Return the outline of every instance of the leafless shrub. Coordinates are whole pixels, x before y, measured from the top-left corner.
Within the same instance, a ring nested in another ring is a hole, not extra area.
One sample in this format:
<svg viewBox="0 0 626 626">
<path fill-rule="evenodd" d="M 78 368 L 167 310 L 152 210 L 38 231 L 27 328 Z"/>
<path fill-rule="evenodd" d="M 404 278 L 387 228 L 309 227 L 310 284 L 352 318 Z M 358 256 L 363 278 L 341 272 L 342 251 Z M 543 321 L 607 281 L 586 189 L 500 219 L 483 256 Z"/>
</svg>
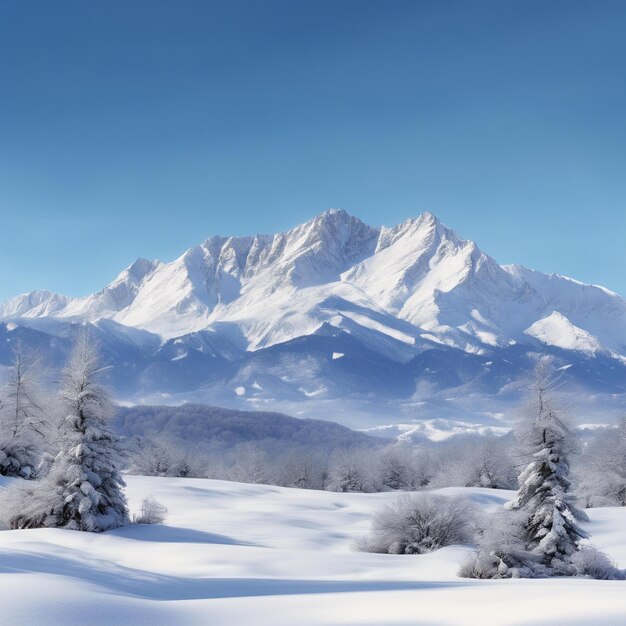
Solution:
<svg viewBox="0 0 626 626">
<path fill-rule="evenodd" d="M 356 545 L 361 551 L 396 554 L 419 554 L 436 550 L 447 545 L 467 543 L 472 540 L 475 516 L 474 508 L 467 499 L 460 497 L 448 497 L 423 493 L 411 495 L 402 495 L 394 504 L 385 506 L 374 516 L 370 535 Z"/>
</svg>

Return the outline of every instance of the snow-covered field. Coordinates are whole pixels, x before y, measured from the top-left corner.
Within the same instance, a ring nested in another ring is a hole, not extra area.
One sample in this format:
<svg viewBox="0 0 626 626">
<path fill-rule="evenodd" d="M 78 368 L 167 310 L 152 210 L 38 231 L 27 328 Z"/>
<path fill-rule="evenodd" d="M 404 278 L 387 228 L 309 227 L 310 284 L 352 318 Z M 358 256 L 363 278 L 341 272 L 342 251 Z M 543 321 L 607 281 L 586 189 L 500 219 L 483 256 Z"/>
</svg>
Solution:
<svg viewBox="0 0 626 626">
<path fill-rule="evenodd" d="M 177 625 L 181 624 L 226 625 L 385 625 L 502 624 L 589 625 L 626 624 L 626 582 L 574 579 L 477 581 L 457 578 L 456 571 L 472 548 L 465 546 L 448 547 L 428 555 L 402 556 L 358 553 L 351 548 L 355 539 L 367 533 L 372 513 L 396 494 L 342 494 L 196 479 L 127 477 L 131 510 L 136 510 L 144 496 L 153 495 L 170 510 L 166 525 L 134 526 L 102 534 L 47 529 L 0 532 L 0 622 L 17 625 L 76 624 L 103 625 L 124 624 Z M 591 509 L 589 529 L 594 544 L 605 551 L 622 567 L 626 567 L 626 509 Z M 470 488 L 444 489 L 441 493 L 465 493 L 487 510 L 494 509 L 507 500 L 511 492 Z"/>
</svg>

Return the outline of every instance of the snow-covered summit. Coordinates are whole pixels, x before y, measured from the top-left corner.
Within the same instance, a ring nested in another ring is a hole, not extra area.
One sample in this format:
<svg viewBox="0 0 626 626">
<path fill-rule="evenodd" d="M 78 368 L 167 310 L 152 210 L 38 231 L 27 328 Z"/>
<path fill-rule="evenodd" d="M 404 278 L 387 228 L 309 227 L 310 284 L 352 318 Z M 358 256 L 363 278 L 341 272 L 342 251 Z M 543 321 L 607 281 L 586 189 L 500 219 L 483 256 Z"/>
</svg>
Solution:
<svg viewBox="0 0 626 626">
<path fill-rule="evenodd" d="M 2 319 L 7 319 L 25 316 L 28 317 L 37 317 L 51 315 L 61 311 L 71 302 L 71 298 L 46 290 L 37 290 L 22 294 L 6 301 L 0 305 L 0 315 Z"/>
<path fill-rule="evenodd" d="M 283 233 L 242 237 L 212 237 L 168 263 L 138 259 L 100 292 L 81 298 L 71 298 L 43 290 L 21 295 L 0 305 L 0 320 L 25 323 L 40 318 L 97 322 L 104 319 L 157 334 L 164 340 L 203 330 L 226 333 L 251 350 L 313 334 L 328 326 L 346 330 L 374 349 L 398 360 L 407 360 L 428 342 L 479 354 L 491 348 L 530 343 L 567 349 L 626 356 L 626 301 L 608 290 L 556 275 L 547 275 L 517 266 L 501 266 L 472 242 L 463 239 L 428 212 L 393 227 L 371 227 L 342 209 L 331 209 Z"/>
</svg>

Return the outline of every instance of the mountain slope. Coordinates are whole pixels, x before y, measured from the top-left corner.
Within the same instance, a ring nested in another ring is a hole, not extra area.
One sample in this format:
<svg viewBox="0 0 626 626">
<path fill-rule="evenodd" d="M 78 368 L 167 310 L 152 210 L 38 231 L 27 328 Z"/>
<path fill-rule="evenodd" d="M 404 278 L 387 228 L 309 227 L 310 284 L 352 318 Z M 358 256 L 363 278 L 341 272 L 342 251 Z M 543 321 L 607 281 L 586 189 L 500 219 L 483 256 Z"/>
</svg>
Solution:
<svg viewBox="0 0 626 626">
<path fill-rule="evenodd" d="M 0 320 L 47 318 L 95 321 L 109 318 L 123 325 L 146 330 L 167 339 L 225 324 L 233 327 L 232 334 L 241 336 L 241 347 L 252 350 L 313 333 L 324 322 L 347 329 L 354 325 L 377 331 L 419 351 L 424 338 L 472 352 L 526 341 L 527 329 L 554 313 L 564 316 L 573 325 L 590 335 L 594 349 L 603 349 L 626 355 L 626 302 L 609 291 L 555 275 L 549 276 L 517 266 L 500 266 L 472 242 L 461 239 L 429 212 L 393 228 L 372 228 L 341 210 L 331 210 L 292 230 L 272 236 L 239 237 L 213 237 L 169 263 L 139 259 L 99 293 L 75 299 L 39 290 L 4 303 L 0 308 Z M 541 342 L 562 347 L 559 337 L 543 331 Z"/>
<path fill-rule="evenodd" d="M 547 275 L 517 266 L 501 266 L 474 243 L 461 238 L 429 212 L 391 228 L 374 228 L 341 210 L 330 210 L 284 233 L 246 237 L 211 237 L 169 263 L 139 259 L 100 292 L 78 299 L 43 291 L 21 295 L 0 305 L 0 322 L 4 323 L 7 341 L 0 349 L 0 362 L 7 362 L 11 337 L 24 336 L 45 345 L 40 333 L 57 339 L 51 345 L 62 355 L 77 323 L 88 323 L 104 345 L 113 366 L 112 383 L 126 398 L 160 401 L 169 397 L 249 406 L 294 411 L 286 402 L 320 406 L 321 401 L 347 400 L 378 407 L 383 400 L 396 410 L 398 400 L 415 402 L 434 391 L 460 387 L 500 396 L 532 367 L 533 354 L 549 351 L 561 366 L 581 364 L 614 393 L 622 394 L 621 373 L 626 363 L 626 301 L 610 291 L 557 275 Z M 425 362 L 449 363 L 449 371 L 432 374 Z M 480 357 L 469 361 L 458 358 L 462 354 Z M 585 383 L 593 393 L 596 384 Z"/>
</svg>

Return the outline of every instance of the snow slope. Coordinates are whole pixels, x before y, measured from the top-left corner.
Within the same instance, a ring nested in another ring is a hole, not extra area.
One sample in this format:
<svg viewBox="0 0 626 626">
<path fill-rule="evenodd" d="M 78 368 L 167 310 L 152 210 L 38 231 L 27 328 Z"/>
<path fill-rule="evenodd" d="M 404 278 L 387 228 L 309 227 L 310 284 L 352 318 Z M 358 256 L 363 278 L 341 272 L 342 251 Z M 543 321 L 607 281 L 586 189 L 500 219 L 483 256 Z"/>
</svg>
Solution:
<svg viewBox="0 0 626 626">
<path fill-rule="evenodd" d="M 467 546 L 452 546 L 428 555 L 404 556 L 356 553 L 352 548 L 353 541 L 367 532 L 372 513 L 396 494 L 340 494 L 206 480 L 130 477 L 128 490 L 132 508 L 137 508 L 142 498 L 151 494 L 171 509 L 167 525 L 129 527 L 99 535 L 54 529 L 0 532 L 0 590 L 3 622 L 14 626 L 144 624 L 153 626 L 183 624 L 283 626 L 304 625 L 499 625 L 623 625 L 626 608 L 625 582 L 575 579 L 478 581 L 456 578 L 457 567 L 472 549 Z M 600 509 L 590 511 L 593 542 L 626 567 L 626 509 Z M 511 493 L 480 489 L 446 489 L 442 493 L 465 493 L 486 510 L 496 510 Z"/>
<path fill-rule="evenodd" d="M 544 343 L 553 345 L 568 350 L 575 350 L 593 353 L 601 349 L 601 345 L 595 337 L 586 331 L 573 325 L 565 316 L 556 311 L 550 315 L 534 323 L 530 328 L 525 331 L 528 335 L 535 337 Z"/>
</svg>

